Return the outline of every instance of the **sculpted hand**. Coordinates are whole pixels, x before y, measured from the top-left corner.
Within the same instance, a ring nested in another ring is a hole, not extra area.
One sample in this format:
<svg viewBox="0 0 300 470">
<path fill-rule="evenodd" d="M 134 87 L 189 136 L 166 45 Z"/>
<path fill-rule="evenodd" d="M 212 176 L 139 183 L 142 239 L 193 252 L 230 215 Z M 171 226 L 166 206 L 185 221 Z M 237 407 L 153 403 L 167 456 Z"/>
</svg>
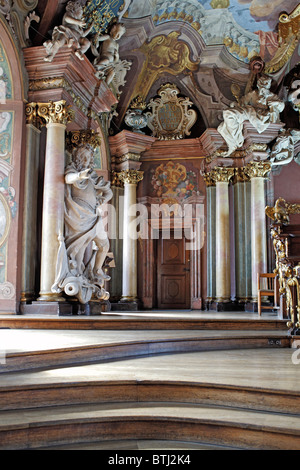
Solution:
<svg viewBox="0 0 300 470">
<path fill-rule="evenodd" d="M 82 179 L 88 179 L 90 175 L 92 172 L 92 170 L 90 169 L 86 169 L 80 172 L 79 173 L 79 178 Z"/>
</svg>

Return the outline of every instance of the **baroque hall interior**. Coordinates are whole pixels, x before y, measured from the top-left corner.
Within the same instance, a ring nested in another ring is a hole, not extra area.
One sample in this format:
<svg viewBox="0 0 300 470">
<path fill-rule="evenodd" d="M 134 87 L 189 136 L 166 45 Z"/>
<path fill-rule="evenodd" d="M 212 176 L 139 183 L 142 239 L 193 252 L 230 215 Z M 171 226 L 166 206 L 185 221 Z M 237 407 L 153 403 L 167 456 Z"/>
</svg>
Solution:
<svg viewBox="0 0 300 470">
<path fill-rule="evenodd" d="M 144 330 L 180 329 L 184 331 L 212 329 L 217 334 L 224 330 L 252 331 L 247 344 L 250 349 L 256 344 L 296 349 L 300 332 L 300 201 L 299 188 L 300 166 L 300 5 L 298 1 L 212 0 L 2 0 L 0 4 L 0 328 L 48 330 Z M 255 337 L 253 331 L 271 330 L 269 337 Z"/>
</svg>

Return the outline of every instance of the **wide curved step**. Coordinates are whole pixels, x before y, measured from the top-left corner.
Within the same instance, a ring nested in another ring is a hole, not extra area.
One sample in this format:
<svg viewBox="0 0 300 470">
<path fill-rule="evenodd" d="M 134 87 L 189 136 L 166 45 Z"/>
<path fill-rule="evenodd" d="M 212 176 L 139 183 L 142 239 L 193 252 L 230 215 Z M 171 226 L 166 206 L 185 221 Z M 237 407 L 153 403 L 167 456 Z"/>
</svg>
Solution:
<svg viewBox="0 0 300 470">
<path fill-rule="evenodd" d="M 46 407 L 52 407 L 72 405 L 74 406 L 101 405 L 124 402 L 129 403 L 139 403 L 150 402 L 155 403 L 163 401 L 169 403 L 178 402 L 189 405 L 222 406 L 229 407 L 233 406 L 242 410 L 249 409 L 266 412 L 283 413 L 293 415 L 300 413 L 300 392 L 294 391 L 270 389 L 254 386 L 236 386 L 225 384 L 217 384 L 201 382 L 196 383 L 182 380 L 175 381 L 169 380 L 126 380 L 112 381 L 108 380 L 90 381 L 84 380 L 84 371 L 82 380 L 63 383 L 45 383 L 22 385 L 9 385 L 0 387 L 1 411 L 35 409 Z"/>
<path fill-rule="evenodd" d="M 105 441 L 128 439 L 149 439 L 189 441 L 238 447 L 242 449 L 295 450 L 300 450 L 300 417 L 290 415 L 266 413 L 248 410 L 240 410 L 231 408 L 175 403 L 126 403 L 98 405 L 53 407 L 34 410 L 27 410 L 23 412 L 0 412 L 0 449 L 20 449 L 39 448 L 61 444 L 74 444 L 82 442 Z"/>
</svg>

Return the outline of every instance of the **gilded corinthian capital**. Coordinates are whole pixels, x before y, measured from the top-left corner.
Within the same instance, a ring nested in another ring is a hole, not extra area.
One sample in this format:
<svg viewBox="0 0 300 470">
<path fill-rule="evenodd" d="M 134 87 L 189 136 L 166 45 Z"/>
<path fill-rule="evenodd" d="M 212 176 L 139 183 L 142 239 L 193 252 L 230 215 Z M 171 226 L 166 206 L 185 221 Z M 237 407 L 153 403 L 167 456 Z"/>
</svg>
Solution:
<svg viewBox="0 0 300 470">
<path fill-rule="evenodd" d="M 125 184 L 138 184 L 139 182 L 143 180 L 143 176 L 144 172 L 143 171 L 133 170 L 122 170 L 118 175 L 119 179 Z"/>
<path fill-rule="evenodd" d="M 26 104 L 25 108 L 26 124 L 30 124 L 36 127 L 36 128 L 40 128 L 42 123 L 41 124 L 41 119 L 37 114 L 37 103 L 33 102 Z"/>
<path fill-rule="evenodd" d="M 101 142 L 101 138 L 99 134 L 93 130 L 77 130 L 68 133 L 66 139 L 66 145 L 68 149 L 72 152 L 72 150 L 82 144 L 89 144 L 91 147 L 96 148 L 100 146 Z"/>
<path fill-rule="evenodd" d="M 37 103 L 37 110 L 38 114 L 47 124 L 51 123 L 55 123 L 62 124 L 66 125 L 73 120 L 74 114 L 69 105 L 67 105 L 65 100 L 55 102 L 51 101 L 47 103 Z"/>
<path fill-rule="evenodd" d="M 215 167 L 210 173 L 210 179 L 216 183 L 220 182 L 224 182 L 229 183 L 235 172 L 233 168 Z"/>
<path fill-rule="evenodd" d="M 270 162 L 261 161 L 259 162 L 250 162 L 245 168 L 245 174 L 250 178 L 266 177 L 269 173 L 270 172 L 272 167 Z"/>
</svg>

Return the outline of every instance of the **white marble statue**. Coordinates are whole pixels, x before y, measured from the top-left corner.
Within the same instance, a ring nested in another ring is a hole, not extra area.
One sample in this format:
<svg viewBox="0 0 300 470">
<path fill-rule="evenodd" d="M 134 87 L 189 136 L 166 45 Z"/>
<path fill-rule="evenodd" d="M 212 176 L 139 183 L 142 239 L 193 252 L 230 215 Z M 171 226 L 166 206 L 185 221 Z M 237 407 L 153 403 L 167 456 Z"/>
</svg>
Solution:
<svg viewBox="0 0 300 470">
<path fill-rule="evenodd" d="M 44 60 L 51 62 L 60 48 L 66 44 L 69 48 L 74 44 L 76 49 L 75 53 L 82 61 L 85 53 L 88 50 L 91 44 L 89 39 L 86 36 L 90 33 L 93 26 L 93 22 L 86 31 L 84 28 L 86 24 L 83 15 L 83 5 L 78 1 L 68 1 L 66 8 L 66 12 L 63 17 L 62 25 L 55 27 L 52 34 L 52 39 L 47 41 L 43 44 L 46 49 L 47 55 Z"/>
<path fill-rule="evenodd" d="M 228 151 L 223 154 L 224 157 L 230 156 L 236 149 L 242 147 L 244 142 L 243 129 L 243 123 L 247 120 L 252 124 L 259 133 L 264 132 L 268 127 L 270 123 L 276 123 L 280 122 L 279 117 L 285 106 L 284 102 L 279 99 L 278 96 L 270 91 L 272 77 L 262 76 L 257 80 L 257 89 L 251 91 L 239 100 L 239 103 L 235 102 L 230 105 L 231 107 L 223 112 L 223 121 L 218 127 L 218 132 L 222 135 L 228 146 Z"/>
<path fill-rule="evenodd" d="M 111 83 L 115 76 L 117 67 L 122 68 L 122 63 L 119 56 L 119 46 L 118 42 L 125 33 L 126 31 L 125 27 L 120 23 L 114 23 L 111 27 L 108 34 L 101 36 L 99 35 L 96 39 L 93 46 L 92 51 L 96 58 L 93 63 L 94 66 L 97 72 L 96 75 L 100 78 L 105 77 L 107 84 Z M 98 48 L 100 43 L 101 43 L 99 51 L 98 52 Z"/>
<path fill-rule="evenodd" d="M 71 164 L 67 166 L 65 173 L 66 188 L 65 193 L 65 235 L 64 240 L 60 236 L 60 250 L 57 265 L 57 277 L 52 288 L 52 292 L 60 292 L 64 290 L 67 294 L 77 297 L 81 303 L 87 303 L 93 294 L 100 299 L 108 299 L 109 295 L 103 288 L 105 282 L 111 278 L 103 272 L 103 265 L 109 249 L 109 242 L 107 234 L 104 229 L 101 213 L 101 206 L 110 200 L 113 194 L 109 182 L 105 182 L 102 176 L 98 176 L 93 167 L 94 149 L 88 144 L 82 144 L 73 151 Z"/>
</svg>

